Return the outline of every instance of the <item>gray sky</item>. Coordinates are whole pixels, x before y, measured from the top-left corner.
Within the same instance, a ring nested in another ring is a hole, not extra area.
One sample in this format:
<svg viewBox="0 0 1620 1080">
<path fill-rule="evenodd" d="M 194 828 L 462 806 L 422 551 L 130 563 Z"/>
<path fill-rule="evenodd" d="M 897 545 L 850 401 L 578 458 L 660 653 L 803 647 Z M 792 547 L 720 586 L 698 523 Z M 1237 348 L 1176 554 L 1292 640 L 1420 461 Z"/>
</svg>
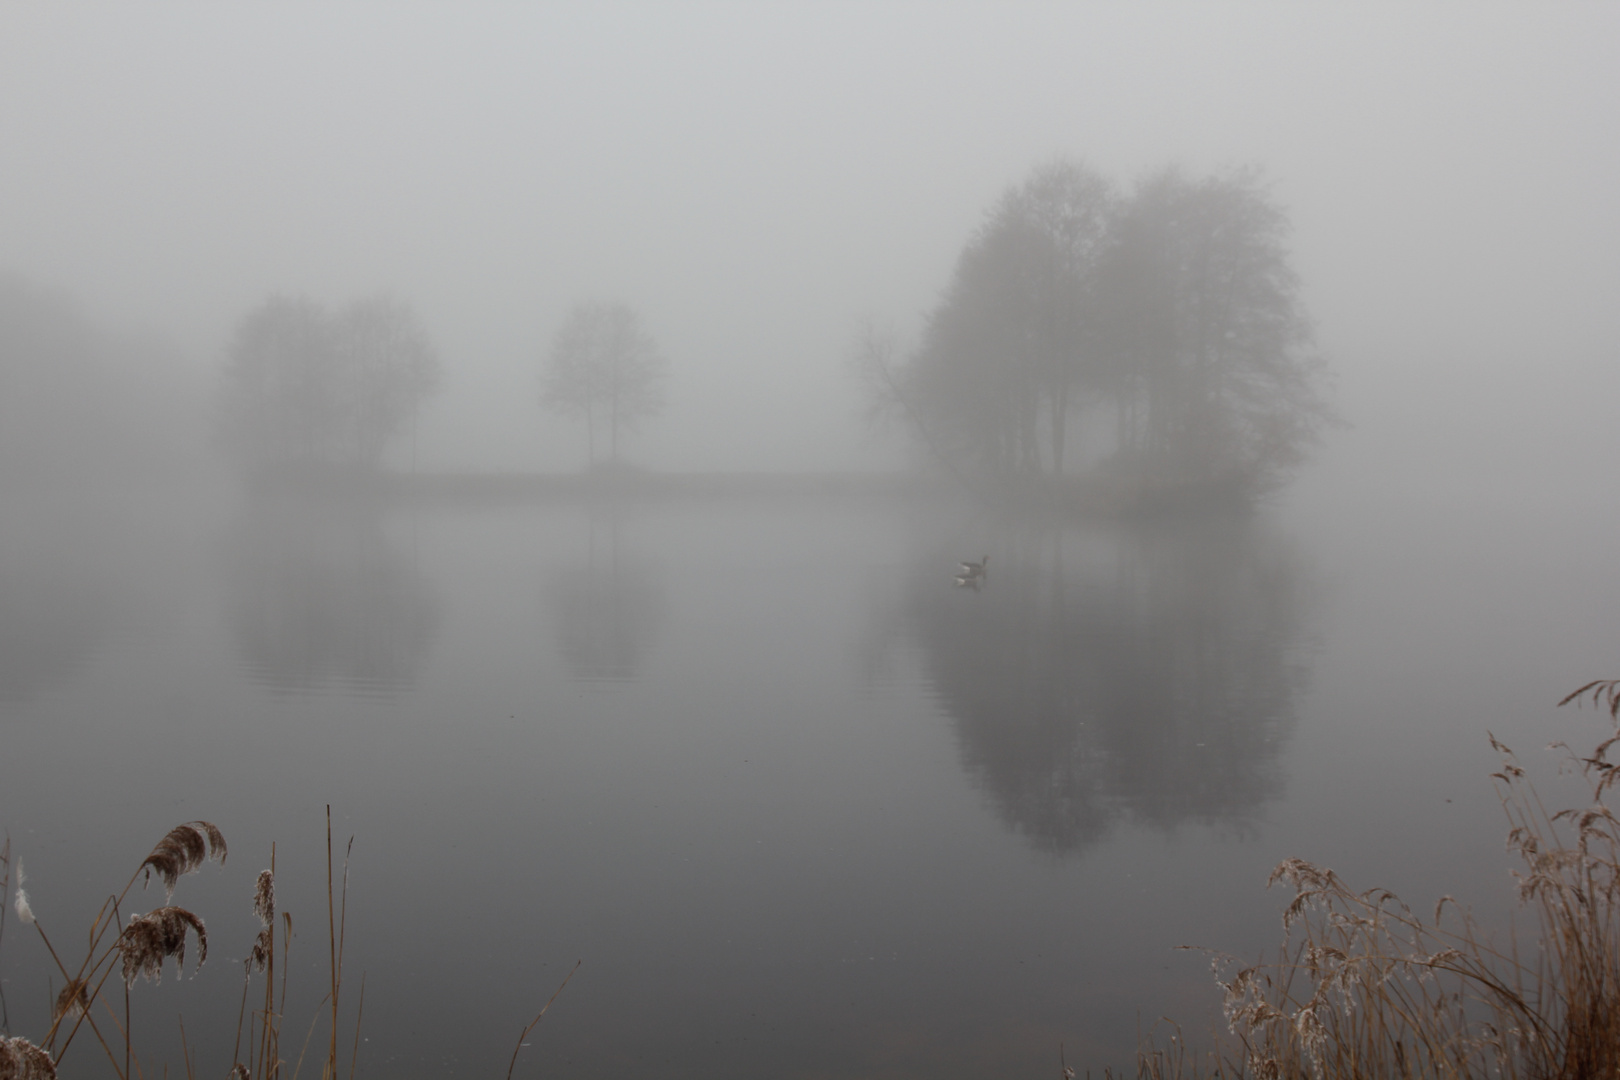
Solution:
<svg viewBox="0 0 1620 1080">
<path fill-rule="evenodd" d="M 234 321 L 273 290 L 339 303 L 385 289 L 411 301 L 442 350 L 447 378 L 421 438 L 422 464 L 448 468 L 571 468 L 584 456 L 581 433 L 537 408 L 538 365 L 563 311 L 580 298 L 621 298 L 637 306 L 672 362 L 671 409 L 631 445 L 631 457 L 677 468 L 857 467 L 882 446 L 863 436 L 843 358 L 855 316 L 874 311 L 912 333 L 948 278 L 955 255 L 991 200 L 1034 165 L 1059 153 L 1081 157 L 1122 181 L 1173 160 L 1196 170 L 1258 162 L 1293 215 L 1297 264 L 1357 440 L 1507 468 L 1531 438 L 1557 462 L 1614 458 L 1606 405 L 1620 357 L 1620 5 L 950 4 L 932 3 L 147 5 L 9 3 L 0 8 L 0 266 L 75 291 L 93 310 L 170 331 L 199 365 L 217 362 Z"/>
</svg>

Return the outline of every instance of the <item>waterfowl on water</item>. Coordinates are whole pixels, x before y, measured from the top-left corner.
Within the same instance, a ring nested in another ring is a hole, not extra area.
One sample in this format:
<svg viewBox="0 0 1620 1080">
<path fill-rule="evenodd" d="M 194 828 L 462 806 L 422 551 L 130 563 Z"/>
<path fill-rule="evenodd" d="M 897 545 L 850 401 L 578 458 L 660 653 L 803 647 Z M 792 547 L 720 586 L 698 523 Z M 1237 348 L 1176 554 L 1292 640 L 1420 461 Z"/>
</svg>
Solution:
<svg viewBox="0 0 1620 1080">
<path fill-rule="evenodd" d="M 975 591 L 978 591 L 982 579 L 982 575 L 959 575 L 954 578 L 954 583 L 957 588 L 969 588 Z"/>
<path fill-rule="evenodd" d="M 987 574 L 988 555 L 984 555 L 978 562 L 964 561 L 960 563 L 960 570 L 958 576 L 973 579 L 983 578 Z"/>
</svg>

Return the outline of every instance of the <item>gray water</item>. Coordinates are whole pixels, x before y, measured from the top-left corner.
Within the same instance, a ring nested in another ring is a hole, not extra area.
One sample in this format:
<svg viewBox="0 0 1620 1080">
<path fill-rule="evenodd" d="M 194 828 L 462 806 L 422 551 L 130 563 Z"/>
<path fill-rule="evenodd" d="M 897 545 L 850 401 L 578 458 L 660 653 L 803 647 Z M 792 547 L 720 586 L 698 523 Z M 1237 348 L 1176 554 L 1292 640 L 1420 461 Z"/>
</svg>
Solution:
<svg viewBox="0 0 1620 1080">
<path fill-rule="evenodd" d="M 232 845 L 229 861 L 182 880 L 173 899 L 209 921 L 209 962 L 133 991 L 137 1043 L 181 1073 L 180 1018 L 205 1076 L 227 1071 L 253 922 L 251 885 L 275 846 L 279 901 L 295 925 L 284 1047 L 295 1057 L 327 985 L 326 806 L 340 859 L 350 837 L 341 1055 L 346 1070 L 363 974 L 360 1075 L 501 1076 L 521 1031 L 578 960 L 584 962 L 520 1054 L 516 1076 L 1054 1076 L 1059 1053 L 1079 1067 L 1127 1063 L 1140 1034 L 1168 1015 L 1194 1043 L 1220 1020 L 1203 945 L 1249 957 L 1276 946 L 1283 895 L 1263 889 L 1269 868 L 1290 854 L 1328 863 L 1355 883 L 1395 886 L 1421 910 L 1451 892 L 1492 917 L 1510 904 L 1487 727 L 1538 765 L 1540 744 L 1602 731 L 1598 718 L 1550 706 L 1581 681 L 1620 672 L 1612 645 L 1617 584 L 1603 546 L 1613 513 L 1478 488 L 1434 499 L 1388 486 L 1301 493 L 1243 519 L 1092 525 L 1021 522 L 948 501 L 832 497 L 341 507 L 135 494 L 15 501 L 0 527 L 0 817 L 26 870 L 33 909 L 60 951 L 79 956 L 93 914 L 169 827 L 194 818 L 217 822 Z M 0 982 L 10 1033 L 39 1036 L 59 980 L 37 936 L 10 912 L 0 943 Z M 73 1075 L 103 1075 L 100 1049 L 86 1039 L 66 1057 Z M 982 590 L 954 587 L 955 562 L 990 554 Z M 155 882 L 129 908 L 161 904 Z"/>
</svg>

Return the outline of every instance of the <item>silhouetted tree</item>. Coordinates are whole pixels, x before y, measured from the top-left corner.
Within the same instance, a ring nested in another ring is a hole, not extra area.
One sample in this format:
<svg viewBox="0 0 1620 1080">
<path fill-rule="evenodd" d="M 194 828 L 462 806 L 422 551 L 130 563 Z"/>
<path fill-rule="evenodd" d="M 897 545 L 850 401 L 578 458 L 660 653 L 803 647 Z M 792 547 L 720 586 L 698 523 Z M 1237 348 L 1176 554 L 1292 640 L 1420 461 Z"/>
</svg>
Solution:
<svg viewBox="0 0 1620 1080">
<path fill-rule="evenodd" d="M 435 350 L 407 304 L 387 297 L 359 301 L 334 314 L 312 300 L 277 296 L 247 314 L 238 325 L 230 347 L 222 385 L 220 440 L 244 465 L 254 468 L 282 466 L 376 468 L 387 446 L 439 383 Z"/>
<path fill-rule="evenodd" d="M 595 427 L 599 413 L 608 427 L 611 461 L 619 462 L 619 432 L 631 430 L 639 421 L 656 415 L 664 407 L 663 385 L 668 365 L 630 307 L 621 303 L 587 302 L 575 305 L 555 335 L 543 377 L 541 402 L 551 410 L 585 419 L 589 462 L 595 463 Z"/>
<path fill-rule="evenodd" d="M 1027 181 L 1005 193 L 963 250 L 944 299 L 929 320 L 920 351 L 910 366 L 907 391 L 916 414 L 948 452 L 996 475 L 1063 472 L 1073 407 L 1104 389 L 1097 286 L 1116 201 L 1109 183 L 1084 165 L 1060 160 L 1036 170 Z"/>
<path fill-rule="evenodd" d="M 1117 464 L 1136 474 L 1180 481 L 1205 482 L 1236 479 L 1264 486 L 1299 461 L 1329 412 L 1315 389 L 1321 365 L 1312 351 L 1312 334 L 1286 250 L 1287 219 L 1251 169 L 1198 180 L 1169 168 L 1140 183 L 1121 218 L 1104 278 L 1114 357 L 1113 396 L 1118 408 Z"/>
</svg>

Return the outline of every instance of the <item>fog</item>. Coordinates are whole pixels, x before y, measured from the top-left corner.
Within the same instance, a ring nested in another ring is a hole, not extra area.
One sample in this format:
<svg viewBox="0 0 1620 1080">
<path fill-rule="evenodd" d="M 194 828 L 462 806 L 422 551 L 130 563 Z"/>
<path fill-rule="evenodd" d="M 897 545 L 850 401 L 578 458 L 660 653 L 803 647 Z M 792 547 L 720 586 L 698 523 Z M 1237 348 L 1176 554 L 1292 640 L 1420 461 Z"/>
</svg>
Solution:
<svg viewBox="0 0 1620 1080">
<path fill-rule="evenodd" d="M 1220 1007 L 1194 943 L 1248 957 L 1274 947 L 1282 897 L 1262 884 L 1283 857 L 1322 859 L 1359 887 L 1390 885 L 1423 911 L 1448 892 L 1495 919 L 1509 906 L 1487 728 L 1522 750 L 1605 727 L 1552 702 L 1614 668 L 1614 391 L 1620 388 L 1620 8 L 1585 4 L 895 4 L 0 5 L 0 828 L 53 941 L 76 940 L 108 888 L 177 821 L 209 819 L 230 836 L 231 865 L 181 882 L 175 900 L 208 916 L 220 956 L 197 975 L 133 990 L 148 1075 L 182 1061 L 168 1018 L 182 1010 L 203 1071 L 226 1072 L 254 874 L 277 842 L 279 902 L 299 919 L 287 1032 L 324 1012 L 322 825 L 355 837 L 347 969 L 370 972 L 359 1076 L 489 1075 L 571 965 L 586 964 L 521 1054 L 532 1075 L 977 1076 L 1128 1063 L 1145 1017 L 1213 1031 Z M 615 335 L 649 380 L 636 426 L 567 414 L 569 328 Z M 1238 316 L 1186 346 L 1173 251 L 1191 235 L 1215 258 L 1260 253 Z M 14 920 L 0 945 L 0 1036 L 44 1033 L 60 976 L 44 947 Z M 1101 271 L 1067 274 L 1079 231 L 1025 227 L 1097 177 L 1113 186 Z M 1015 308 L 1050 284 L 1043 324 L 965 316 L 1011 266 Z M 1096 314 L 1118 356 L 1171 344 L 1122 376 L 1061 335 Z M 1229 463 L 1277 473 L 1224 501 Z M 86 1038 L 62 1074 L 103 1068 Z M 1138 312 L 1166 281 L 1163 325 Z"/>
<path fill-rule="evenodd" d="M 424 413 L 417 452 L 425 470 L 573 469 L 584 460 L 577 426 L 539 411 L 537 374 L 551 335 L 572 303 L 599 297 L 632 303 L 670 360 L 669 408 L 630 447 L 633 459 L 673 469 L 832 469 L 886 467 L 901 460 L 894 442 L 867 433 L 844 362 L 855 318 L 873 312 L 914 337 L 969 233 L 1002 190 L 1055 154 L 1080 158 L 1123 183 L 1170 161 L 1198 170 L 1258 163 L 1294 224 L 1292 247 L 1322 348 L 1338 374 L 1338 403 L 1361 445 L 1475 468 L 1574 467 L 1611 449 L 1600 408 L 1617 321 L 1616 101 L 1605 88 L 1615 55 L 1615 14 L 1598 6 L 1277 7 L 904 5 L 572 5 L 541 9 L 351 6 L 340 12 L 180 5 L 151 10 L 13 5 L 0 18 L 0 259 L 7 270 L 72 294 L 98 319 L 168 335 L 199 379 L 219 363 L 236 321 L 274 292 L 335 304 L 385 291 L 412 303 L 444 359 L 444 389 Z"/>
</svg>

